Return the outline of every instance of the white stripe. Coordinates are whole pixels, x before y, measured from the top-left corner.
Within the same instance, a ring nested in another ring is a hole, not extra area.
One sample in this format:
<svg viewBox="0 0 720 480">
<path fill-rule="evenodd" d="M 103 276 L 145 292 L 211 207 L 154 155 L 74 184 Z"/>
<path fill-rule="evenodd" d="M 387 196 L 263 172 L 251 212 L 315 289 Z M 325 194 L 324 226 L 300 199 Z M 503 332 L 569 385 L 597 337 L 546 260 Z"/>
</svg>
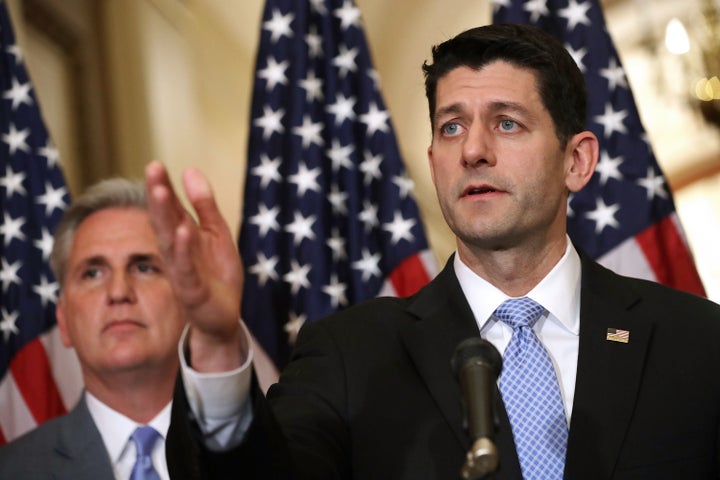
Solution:
<svg viewBox="0 0 720 480">
<path fill-rule="evenodd" d="M 46 333 L 42 335 L 39 339 L 45 349 L 54 379 L 66 410 L 72 409 L 79 399 L 83 387 L 83 383 L 80 366 L 74 349 L 68 348 L 63 345 L 60 337 L 58 327 L 56 326 Z"/>
<path fill-rule="evenodd" d="M 628 239 L 612 250 L 598 259 L 599 263 L 621 275 L 650 280 L 657 281 L 657 278 L 646 258 L 640 246 L 636 241 L 634 237 Z"/>
<path fill-rule="evenodd" d="M 0 383 L 0 427 L 5 437 L 8 442 L 14 439 L 37 426 L 37 425 L 30 411 L 24 401 L 9 370 L 8 373 Z"/>
</svg>

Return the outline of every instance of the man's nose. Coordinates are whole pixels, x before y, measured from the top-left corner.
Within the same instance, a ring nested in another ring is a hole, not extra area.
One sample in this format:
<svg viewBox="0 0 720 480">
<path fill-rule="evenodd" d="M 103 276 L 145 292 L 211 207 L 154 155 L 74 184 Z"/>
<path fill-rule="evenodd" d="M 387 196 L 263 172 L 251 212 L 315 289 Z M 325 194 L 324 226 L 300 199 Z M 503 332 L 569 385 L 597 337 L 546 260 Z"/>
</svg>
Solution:
<svg viewBox="0 0 720 480">
<path fill-rule="evenodd" d="M 126 272 L 117 272 L 112 274 L 108 287 L 108 297 L 109 303 L 130 303 L 135 301 L 135 291 L 131 276 Z"/>
<path fill-rule="evenodd" d="M 473 124 L 468 131 L 463 144 L 462 155 L 462 161 L 465 166 L 474 167 L 484 164 L 494 165 L 496 163 L 491 132 L 488 132 L 484 125 Z"/>
</svg>

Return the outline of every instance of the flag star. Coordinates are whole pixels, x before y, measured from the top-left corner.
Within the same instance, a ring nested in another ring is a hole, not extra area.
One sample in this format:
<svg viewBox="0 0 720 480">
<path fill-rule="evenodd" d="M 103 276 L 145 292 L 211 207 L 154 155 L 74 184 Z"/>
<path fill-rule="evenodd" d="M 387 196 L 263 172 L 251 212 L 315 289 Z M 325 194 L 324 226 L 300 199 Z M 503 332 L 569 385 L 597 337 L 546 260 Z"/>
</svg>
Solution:
<svg viewBox="0 0 720 480">
<path fill-rule="evenodd" d="M 530 23 L 536 23 L 541 16 L 546 16 L 550 14 L 547 7 L 547 0 L 529 0 L 524 3 L 523 9 L 530 14 Z"/>
<path fill-rule="evenodd" d="M 322 79 L 316 77 L 314 71 L 309 71 L 307 77 L 299 81 L 300 87 L 304 89 L 306 93 L 306 101 L 311 102 L 317 100 L 323 100 L 324 97 L 322 89 L 323 87 L 323 83 Z"/>
<path fill-rule="evenodd" d="M 321 133 L 323 128 L 323 124 L 319 122 L 315 124 L 307 113 L 303 117 L 303 122 L 301 126 L 293 127 L 292 132 L 302 138 L 302 148 L 306 149 L 313 143 L 320 147 L 324 146 L 324 142 Z"/>
<path fill-rule="evenodd" d="M 260 164 L 251 169 L 251 173 L 256 176 L 260 177 L 260 185 L 264 190 L 269 185 L 271 181 L 281 182 L 282 178 L 279 172 L 279 168 L 282 161 L 280 157 L 270 159 L 266 153 L 262 153 L 260 156 Z"/>
<path fill-rule="evenodd" d="M 494 13 L 495 13 L 501 8 L 509 8 L 510 6 L 510 0 L 492 0 L 493 12 Z"/>
<path fill-rule="evenodd" d="M 371 68 L 367 69 L 366 73 L 370 78 L 373 82 L 374 88 L 376 91 L 380 91 L 380 76 L 379 72 L 375 69 L 374 68 Z"/>
<path fill-rule="evenodd" d="M 308 275 L 311 269 L 311 265 L 307 264 L 301 266 L 294 258 L 291 262 L 291 270 L 283 276 L 283 280 L 291 284 L 291 291 L 292 295 L 295 295 L 299 292 L 300 288 L 310 288 L 310 283 L 308 279 Z"/>
<path fill-rule="evenodd" d="M 346 295 L 347 285 L 338 281 L 337 274 L 333 273 L 331 276 L 330 283 L 322 287 L 323 292 L 330 296 L 332 308 L 336 309 L 340 306 L 344 306 L 348 304 L 348 301 Z"/>
<path fill-rule="evenodd" d="M 353 169 L 354 165 L 351 160 L 351 156 L 354 152 L 354 147 L 352 143 L 344 146 L 341 145 L 338 139 L 333 138 L 331 148 L 325 152 L 326 154 L 331 161 L 331 167 L 333 172 L 337 172 L 343 167 L 349 170 Z"/>
<path fill-rule="evenodd" d="M 333 261 L 338 261 L 343 260 L 347 258 L 346 248 L 345 247 L 346 243 L 346 239 L 340 235 L 337 228 L 333 228 L 330 237 L 326 241 L 327 246 L 329 247 L 332 253 Z"/>
<path fill-rule="evenodd" d="M 263 116 L 257 118 L 253 121 L 253 125 L 263 128 L 263 140 L 268 140 L 274 132 L 280 134 L 284 132 L 284 127 L 282 123 L 282 119 L 285 113 L 285 110 L 281 108 L 274 110 L 269 106 L 263 106 Z"/>
<path fill-rule="evenodd" d="M 2 307 L 2 320 L 0 320 L 0 332 L 2 332 L 4 337 L 4 341 L 7 343 L 9 339 L 12 334 L 18 335 L 19 331 L 16 325 L 16 322 L 19 315 L 17 311 L 9 311 L 4 307 Z"/>
<path fill-rule="evenodd" d="M 317 178 L 321 173 L 321 169 L 317 167 L 313 169 L 308 169 L 304 163 L 300 163 L 298 173 L 288 176 L 288 181 L 296 185 L 298 190 L 297 194 L 300 198 L 309 190 L 311 190 L 319 193 L 321 189 L 319 184 Z"/>
<path fill-rule="evenodd" d="M 392 182 L 397 185 L 400 191 L 400 198 L 407 198 L 414 189 L 414 183 L 412 179 L 405 175 L 400 175 L 393 177 Z"/>
<path fill-rule="evenodd" d="M 19 64 L 23 60 L 23 56 L 21 47 L 15 44 L 16 45 L 11 45 L 6 48 L 6 52 L 14 56 L 15 58 L 15 65 Z"/>
<path fill-rule="evenodd" d="M 249 268 L 249 272 L 257 276 L 259 285 L 264 286 L 269 279 L 277 281 L 279 277 L 276 270 L 279 259 L 276 255 L 268 259 L 263 252 L 259 252 L 257 258 L 257 262 Z"/>
<path fill-rule="evenodd" d="M 25 220 L 22 216 L 15 219 L 11 218 L 8 212 L 3 212 L 4 220 L 2 225 L 0 225 L 0 233 L 4 238 L 4 246 L 7 247 L 15 237 L 16 239 L 23 241 L 26 237 L 22 230 Z"/>
<path fill-rule="evenodd" d="M 371 254 L 367 248 L 363 248 L 362 257 L 361 259 L 352 263 L 352 267 L 353 269 L 362 271 L 362 281 L 368 281 L 372 276 L 381 277 L 381 272 L 379 268 L 379 262 L 381 258 L 381 254 L 379 253 Z"/>
<path fill-rule="evenodd" d="M 24 196 L 28 193 L 27 192 L 23 184 L 26 177 L 26 173 L 22 172 L 15 173 L 9 164 L 7 164 L 5 176 L 0 177 L 0 186 L 5 187 L 5 195 L 8 199 L 13 197 L 16 192 Z"/>
<path fill-rule="evenodd" d="M 254 225 L 258 226 L 260 236 L 265 237 L 270 230 L 276 231 L 280 231 L 280 226 L 277 220 L 277 218 L 280 212 L 280 207 L 276 205 L 272 209 L 268 210 L 264 204 L 258 204 L 258 213 L 249 218 L 249 222 Z"/>
<path fill-rule="evenodd" d="M 389 116 L 388 112 L 385 110 L 378 109 L 376 103 L 372 102 L 369 106 L 369 110 L 367 114 L 362 114 L 358 117 L 362 123 L 366 124 L 368 137 L 372 136 L 377 131 L 381 131 L 385 133 L 389 132 L 389 126 L 388 122 Z"/>
<path fill-rule="evenodd" d="M 22 283 L 21 279 L 18 274 L 19 269 L 22 267 L 22 262 L 19 260 L 10 265 L 4 257 L 0 259 L 1 263 L 0 274 L 0 283 L 2 287 L 2 291 L 6 292 L 10 285 L 13 284 L 20 286 Z"/>
<path fill-rule="evenodd" d="M 291 345 L 295 344 L 298 334 L 302 326 L 307 320 L 307 316 L 304 314 L 298 315 L 291 311 L 289 315 L 290 318 L 288 322 L 284 324 L 284 329 L 288 335 L 288 340 Z"/>
<path fill-rule="evenodd" d="M 33 243 L 34 246 L 39 249 L 42 253 L 43 260 L 47 261 L 49 259 L 52 248 L 54 243 L 54 239 L 46 227 L 42 227 L 41 239 L 36 239 Z"/>
<path fill-rule="evenodd" d="M 17 78 L 13 77 L 12 80 L 12 87 L 4 92 L 3 98 L 12 100 L 12 109 L 13 111 L 17 110 L 18 106 L 23 103 L 29 106 L 32 105 L 33 101 L 30 94 L 32 87 L 31 83 L 29 81 L 23 84 L 18 83 Z"/>
<path fill-rule="evenodd" d="M 300 212 L 296 211 L 294 214 L 294 220 L 285 226 L 285 230 L 293 235 L 293 244 L 296 246 L 300 245 L 304 238 L 311 240 L 315 240 L 316 236 L 312 229 L 312 227 L 317 218 L 316 215 L 311 215 L 305 218 Z"/>
<path fill-rule="evenodd" d="M 364 174 L 364 185 L 370 185 L 373 179 L 381 179 L 382 176 L 380 168 L 383 161 L 383 157 L 382 154 L 372 155 L 369 151 L 365 151 L 363 162 L 359 166 L 360 171 Z"/>
<path fill-rule="evenodd" d="M 355 58 L 358 53 L 358 48 L 353 48 L 349 50 L 342 43 L 339 47 L 339 54 L 332 60 L 332 64 L 339 68 L 339 75 L 341 79 L 345 77 L 350 72 L 356 71 L 357 65 Z"/>
<path fill-rule="evenodd" d="M 54 304 L 57 302 L 58 282 L 48 282 L 47 276 L 41 274 L 41 280 L 40 284 L 32 286 L 33 291 L 41 297 L 41 301 L 43 308 L 47 307 L 47 303 Z"/>
<path fill-rule="evenodd" d="M 575 216 L 575 212 L 572 206 L 573 201 L 575 193 L 571 193 L 568 198 L 567 205 L 567 216 L 568 218 L 572 218 Z"/>
<path fill-rule="evenodd" d="M 614 91 L 617 86 L 628 88 L 625 72 L 622 66 L 618 64 L 617 60 L 613 57 L 611 57 L 607 68 L 600 69 L 600 75 L 608 80 L 608 87 L 610 91 Z"/>
<path fill-rule="evenodd" d="M 333 212 L 338 215 L 347 215 L 348 211 L 347 206 L 347 200 L 349 196 L 346 192 L 340 191 L 337 185 L 333 184 L 330 191 L 328 195 L 328 201 L 330 202 Z"/>
<path fill-rule="evenodd" d="M 572 32 L 578 24 L 583 24 L 591 27 L 591 23 L 587 15 L 588 10 L 591 8 L 590 2 L 585 2 L 579 3 L 575 0 L 570 0 L 570 1 L 567 7 L 558 10 L 558 15 L 568 20 L 568 24 L 567 29 Z"/>
<path fill-rule="evenodd" d="M 365 227 L 365 231 L 368 232 L 374 227 L 379 226 L 378 213 L 378 207 L 369 202 L 366 199 L 363 203 L 363 209 L 358 215 L 359 220 L 362 221 Z"/>
<path fill-rule="evenodd" d="M 9 126 L 9 132 L 2 135 L 2 140 L 9 145 L 9 152 L 12 156 L 18 149 L 28 153 L 31 150 L 26 142 L 27 137 L 30 135 L 30 129 L 28 128 L 18 131 L 12 122 Z"/>
<path fill-rule="evenodd" d="M 583 60 L 587 53 L 587 48 L 584 47 L 579 49 L 575 49 L 569 45 L 565 45 L 566 49 L 573 59 L 580 70 L 584 73 L 586 72 L 586 68 L 584 64 L 584 60 Z"/>
<path fill-rule="evenodd" d="M 594 120 L 603 126 L 604 132 L 604 137 L 607 139 L 616 131 L 620 133 L 627 133 L 627 129 L 623 123 L 623 121 L 628 114 L 627 110 L 614 111 L 610 103 L 608 101 L 605 106 L 605 111 L 603 115 L 595 116 Z"/>
<path fill-rule="evenodd" d="M 603 150 L 599 161 L 596 168 L 596 172 L 600 178 L 600 185 L 604 186 L 611 177 L 617 180 L 622 180 L 623 176 L 619 169 L 624 160 L 621 156 L 617 157 L 610 157 L 608 153 Z"/>
<path fill-rule="evenodd" d="M 278 9 L 273 9 L 271 19 L 263 23 L 263 29 L 271 32 L 271 42 L 276 43 L 283 35 L 290 39 L 293 35 L 293 32 L 290 26 L 294 18 L 294 14 L 290 13 L 283 15 Z"/>
<path fill-rule="evenodd" d="M 59 158 L 59 153 L 58 149 L 54 146 L 50 140 L 48 139 L 45 146 L 38 149 L 37 151 L 38 155 L 46 157 L 48 166 L 51 167 L 56 165 Z"/>
<path fill-rule="evenodd" d="M 340 126 L 346 119 L 353 121 L 356 117 L 354 109 L 356 102 L 356 98 L 352 96 L 346 98 L 341 92 L 336 96 L 334 104 L 327 104 L 326 111 L 334 115 L 335 119 L 335 125 Z"/>
<path fill-rule="evenodd" d="M 600 234 L 608 226 L 615 228 L 619 228 L 619 223 L 615 218 L 615 214 L 620 208 L 619 204 L 606 205 L 602 199 L 598 197 L 595 210 L 589 211 L 585 214 L 585 217 L 595 222 L 595 233 Z"/>
<path fill-rule="evenodd" d="M 45 183 L 45 194 L 36 197 L 36 204 L 45 204 L 45 215 L 50 216 L 55 209 L 63 210 L 67 205 L 67 204 L 63 197 L 67 194 L 67 190 L 64 185 L 56 189 L 47 181 Z"/>
<path fill-rule="evenodd" d="M 258 70 L 257 76 L 267 81 L 266 87 L 267 91 L 272 91 L 277 84 L 288 85 L 288 79 L 285 72 L 289 65 L 289 61 L 285 61 L 278 63 L 273 57 L 269 57 L 267 66 L 263 69 Z"/>
<path fill-rule="evenodd" d="M 327 12 L 325 5 L 325 0 L 310 0 L 310 4 L 313 11 L 319 15 L 325 15 Z"/>
<path fill-rule="evenodd" d="M 339 18 L 341 22 L 341 29 L 346 30 L 352 26 L 359 27 L 360 11 L 350 0 L 345 0 L 342 6 L 334 11 L 335 17 Z"/>
<path fill-rule="evenodd" d="M 323 53 L 322 42 L 322 36 L 317 33 L 317 29 L 315 25 L 310 27 L 308 34 L 304 37 L 308 48 L 308 57 L 312 59 L 321 57 Z"/>
<path fill-rule="evenodd" d="M 394 245 L 403 239 L 409 242 L 414 241 L 414 236 L 411 232 L 413 226 L 418 222 L 414 219 L 404 219 L 400 211 L 395 211 L 393 221 L 391 222 L 383 224 L 383 229 L 391 234 L 391 243 Z"/>
<path fill-rule="evenodd" d="M 665 178 L 661 175 L 657 175 L 654 169 L 650 166 L 647 167 L 647 176 L 638 180 L 636 183 L 647 190 L 647 197 L 648 201 L 652 201 L 656 196 L 664 198 L 669 198 L 665 186 Z"/>
</svg>

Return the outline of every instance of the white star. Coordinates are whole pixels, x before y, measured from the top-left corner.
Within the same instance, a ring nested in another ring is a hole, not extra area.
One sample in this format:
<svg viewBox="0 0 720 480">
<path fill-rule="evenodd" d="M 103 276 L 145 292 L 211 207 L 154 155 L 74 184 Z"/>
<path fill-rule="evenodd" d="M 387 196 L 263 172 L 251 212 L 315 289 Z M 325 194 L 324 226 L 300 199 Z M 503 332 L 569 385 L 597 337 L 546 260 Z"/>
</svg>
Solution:
<svg viewBox="0 0 720 480">
<path fill-rule="evenodd" d="M 24 217 L 19 217 L 16 219 L 11 218 L 7 212 L 4 212 L 4 221 L 2 225 L 0 225 L 0 234 L 2 234 L 4 238 L 4 245 L 7 247 L 14 238 L 23 241 L 26 237 L 21 228 L 25 222 Z"/>
<path fill-rule="evenodd" d="M 323 123 L 314 123 L 308 114 L 303 115 L 303 122 L 301 126 L 293 127 L 292 133 L 302 137 L 302 148 L 306 149 L 313 143 L 319 147 L 323 146 L 324 142 L 321 134 L 323 127 Z"/>
<path fill-rule="evenodd" d="M 277 158 L 270 159 L 266 153 L 262 153 L 260 156 L 260 164 L 251 169 L 252 174 L 260 177 L 260 185 L 264 190 L 270 183 L 272 181 L 280 182 L 282 178 L 279 172 L 279 168 L 281 164 L 281 158 L 277 157 Z"/>
<path fill-rule="evenodd" d="M 274 112 L 271 107 L 267 105 L 263 107 L 263 116 L 257 118 L 253 121 L 253 125 L 263 128 L 263 140 L 268 140 L 273 133 L 284 133 L 284 127 L 281 121 L 285 113 L 285 109 L 280 108 Z"/>
<path fill-rule="evenodd" d="M 309 71 L 307 77 L 299 81 L 299 85 L 306 91 L 306 101 L 311 102 L 315 100 L 320 100 L 324 99 L 322 90 L 323 84 L 322 79 L 316 77 L 314 71 Z"/>
<path fill-rule="evenodd" d="M 600 69 L 599 73 L 608 80 L 608 87 L 611 91 L 615 90 L 618 85 L 628 89 L 624 68 L 619 65 L 614 57 L 611 57 L 609 63 L 608 68 Z"/>
<path fill-rule="evenodd" d="M 0 274 L 0 283 L 2 287 L 2 291 L 6 292 L 10 285 L 14 284 L 19 286 L 23 283 L 17 273 L 22 266 L 22 262 L 19 260 L 10 265 L 4 257 L 0 259 L 1 263 Z"/>
<path fill-rule="evenodd" d="M 368 68 L 370 69 L 367 69 L 366 73 L 370 78 L 373 82 L 374 86 L 374 88 L 377 92 L 381 90 L 380 85 L 380 75 L 378 71 L 373 68 Z"/>
<path fill-rule="evenodd" d="M 623 121 L 628 114 L 627 110 L 615 111 L 613 110 L 611 105 L 608 101 L 605 106 L 605 111 L 603 115 L 593 117 L 595 121 L 603 126 L 604 132 L 604 136 L 606 139 L 610 137 L 614 131 L 621 133 L 627 133 L 627 129 L 623 123 Z"/>
<path fill-rule="evenodd" d="M 568 218 L 572 218 L 576 215 L 571 205 L 574 198 L 574 193 L 571 193 L 568 198 L 567 205 L 567 216 Z"/>
<path fill-rule="evenodd" d="M 370 185 L 373 179 L 381 179 L 381 172 L 380 167 L 383 160 L 382 154 L 372 155 L 369 151 L 365 151 L 364 155 L 364 159 L 359 166 L 360 171 L 364 173 L 364 185 Z"/>
<path fill-rule="evenodd" d="M 372 136 L 377 131 L 381 131 L 387 133 L 389 129 L 388 118 L 389 120 L 389 115 L 387 111 L 378 109 L 376 103 L 372 102 L 369 106 L 369 110 L 367 114 L 362 114 L 358 117 L 362 123 L 366 124 L 368 137 Z"/>
<path fill-rule="evenodd" d="M 45 194 L 36 197 L 36 204 L 45 204 L 45 215 L 50 216 L 55 209 L 63 210 L 67 205 L 63 197 L 67 194 L 66 187 L 62 186 L 56 189 L 47 181 L 45 183 Z"/>
<path fill-rule="evenodd" d="M 407 198 L 414 189 L 414 181 L 405 175 L 401 175 L 393 177 L 392 181 L 399 187 L 400 193 L 399 192 L 400 198 Z"/>
<path fill-rule="evenodd" d="M 383 229 L 391 234 L 391 243 L 396 244 L 403 239 L 411 242 L 415 239 L 411 232 L 412 228 L 417 222 L 414 218 L 407 219 L 403 218 L 400 211 L 396 211 L 392 222 L 383 224 Z"/>
<path fill-rule="evenodd" d="M 314 12 L 322 16 L 326 13 L 325 2 L 325 0 L 310 0 L 311 7 Z"/>
<path fill-rule="evenodd" d="M 12 88 L 4 92 L 3 98 L 12 100 L 12 109 L 13 111 L 17 110 L 18 106 L 23 103 L 29 106 L 33 103 L 30 93 L 32 86 L 29 81 L 21 85 L 14 76 L 12 79 Z"/>
<path fill-rule="evenodd" d="M 322 287 L 323 292 L 330 296 L 332 308 L 336 309 L 340 306 L 344 306 L 348 303 L 346 295 L 347 285 L 338 281 L 337 274 L 332 274 L 329 284 Z"/>
<path fill-rule="evenodd" d="M 309 190 L 320 193 L 321 189 L 319 184 L 317 178 L 321 173 L 321 169 L 317 167 L 313 169 L 308 169 L 304 163 L 300 163 L 298 173 L 289 176 L 288 181 L 296 185 L 298 190 L 297 194 L 300 198 Z"/>
<path fill-rule="evenodd" d="M 356 115 L 354 111 L 354 107 L 356 102 L 356 98 L 352 96 L 346 98 L 341 92 L 335 97 L 335 102 L 326 106 L 326 111 L 334 115 L 336 126 L 340 126 L 346 119 L 351 121 L 355 119 Z"/>
<path fill-rule="evenodd" d="M 315 240 L 316 236 L 312 229 L 312 227 L 317 217 L 313 215 L 304 218 L 300 212 L 296 211 L 294 214 L 294 220 L 285 226 L 285 230 L 293 235 L 293 244 L 296 246 L 300 245 L 304 238 L 311 240 Z"/>
<path fill-rule="evenodd" d="M 359 220 L 362 221 L 365 227 L 365 231 L 368 232 L 374 227 L 379 226 L 378 213 L 378 207 L 369 202 L 366 199 L 363 203 L 363 209 L 358 215 Z"/>
<path fill-rule="evenodd" d="M 362 271 L 362 281 L 368 281 L 372 276 L 381 277 L 381 272 L 379 268 L 379 262 L 381 258 L 380 253 L 371 254 L 367 248 L 363 248 L 362 257 L 361 259 L 352 263 L 352 267 L 353 269 Z"/>
<path fill-rule="evenodd" d="M 272 91 L 277 84 L 287 85 L 289 83 L 285 72 L 289 65 L 289 61 L 283 61 L 282 63 L 278 63 L 273 57 L 269 57 L 267 66 L 264 69 L 258 70 L 258 77 L 267 81 L 266 88 L 267 91 Z"/>
<path fill-rule="evenodd" d="M 587 48 L 583 47 L 577 50 L 568 44 L 566 44 L 565 47 L 568 52 L 571 56 L 580 70 L 584 73 L 586 70 L 583 59 L 587 53 Z"/>
<path fill-rule="evenodd" d="M 2 140 L 9 145 L 9 152 L 12 156 L 18 149 L 26 152 L 31 151 L 26 141 L 26 140 L 30 133 L 30 129 L 28 128 L 18 131 L 12 122 L 9 126 L 9 132 L 2 135 Z"/>
<path fill-rule="evenodd" d="M 294 18 L 294 14 L 290 13 L 283 15 L 278 9 L 273 9 L 271 19 L 263 23 L 263 29 L 271 32 L 271 42 L 276 43 L 283 35 L 290 39 L 293 35 L 293 32 L 290 26 Z"/>
<path fill-rule="evenodd" d="M 18 315 L 17 311 L 10 312 L 3 307 L 2 308 L 2 319 L 0 322 L 0 330 L 4 336 L 4 341 L 7 343 L 9 339 L 12 334 L 19 335 L 19 331 L 16 325 Z"/>
<path fill-rule="evenodd" d="M 509 8 L 510 6 L 510 0 L 492 0 L 493 11 L 494 13 L 498 11 L 501 7 Z"/>
<path fill-rule="evenodd" d="M 596 223 L 595 230 L 595 234 L 600 234 L 607 225 L 614 228 L 619 228 L 619 224 L 615 217 L 615 213 L 619 210 L 620 206 L 618 204 L 606 205 L 602 199 L 598 197 L 596 205 L 596 209 L 585 214 L 585 217 L 595 222 Z"/>
<path fill-rule="evenodd" d="M 20 62 L 22 61 L 23 57 L 22 50 L 20 46 L 16 45 L 11 45 L 6 48 L 6 52 L 14 56 L 16 65 L 21 63 Z"/>
<path fill-rule="evenodd" d="M 354 146 L 352 143 L 344 146 L 341 145 L 338 139 L 333 138 L 332 143 L 332 147 L 325 152 L 331 161 L 331 167 L 333 172 L 337 172 L 343 167 L 349 170 L 352 170 L 354 165 L 350 158 L 354 151 Z"/>
<path fill-rule="evenodd" d="M 332 64 L 339 68 L 339 75 L 341 79 L 345 78 L 348 72 L 355 72 L 357 68 L 357 64 L 355 58 L 358 53 L 358 49 L 354 48 L 349 50 L 342 43 L 339 47 L 339 54 L 332 60 Z"/>
<path fill-rule="evenodd" d="M 317 33 L 317 29 L 314 24 L 309 30 L 308 34 L 304 37 L 307 44 L 308 50 L 308 57 L 312 59 L 321 57 L 323 53 L 322 42 L 322 37 Z"/>
<path fill-rule="evenodd" d="M 41 251 L 42 253 L 43 260 L 48 261 L 54 242 L 54 238 L 46 228 L 42 226 L 42 238 L 34 240 L 33 245 Z"/>
<path fill-rule="evenodd" d="M 349 27 L 354 26 L 358 27 L 360 18 L 360 10 L 354 6 L 352 2 L 348 0 L 345 0 L 342 7 L 335 10 L 334 15 L 340 19 L 341 23 L 341 28 L 346 31 Z"/>
<path fill-rule="evenodd" d="M 566 8 L 558 10 L 558 15 L 568 20 L 568 24 L 567 29 L 572 32 L 578 24 L 591 25 L 591 23 L 587 15 L 587 11 L 591 8 L 591 4 L 589 2 L 577 3 L 576 0 L 571 0 Z"/>
<path fill-rule="evenodd" d="M 652 201 L 657 196 L 664 198 L 668 198 L 667 192 L 665 189 L 665 178 L 661 175 L 656 175 L 655 171 L 652 167 L 648 167 L 647 172 L 647 176 L 638 180 L 636 183 L 647 190 L 647 197 L 648 201 Z"/>
<path fill-rule="evenodd" d="M 603 150 L 599 161 L 596 168 L 596 172 L 600 177 L 600 184 L 604 186 L 611 177 L 617 180 L 622 180 L 623 176 L 619 169 L 624 160 L 621 156 L 617 157 L 611 158 L 607 152 Z"/>
<path fill-rule="evenodd" d="M 55 148 L 51 141 L 48 139 L 44 147 L 40 147 L 37 151 L 38 155 L 46 157 L 48 166 L 50 167 L 56 165 L 59 158 L 59 152 L 57 148 Z"/>
<path fill-rule="evenodd" d="M 331 237 L 327 239 L 326 244 L 331 249 L 333 261 L 337 262 L 348 257 L 345 248 L 346 242 L 345 238 L 339 235 L 337 228 L 333 228 L 331 233 Z"/>
<path fill-rule="evenodd" d="M 280 226 L 277 221 L 277 217 L 280 211 L 279 206 L 275 206 L 269 210 L 267 208 L 264 204 L 259 204 L 258 206 L 259 212 L 255 215 L 250 217 L 249 222 L 254 225 L 257 225 L 259 229 L 259 236 L 265 237 L 270 230 L 276 231 L 280 231 Z"/>
<path fill-rule="evenodd" d="M 269 278 L 275 281 L 279 279 L 276 269 L 277 264 L 279 260 L 277 256 L 272 256 L 270 259 L 266 258 L 263 252 L 258 252 L 257 262 L 249 268 L 249 272 L 257 276 L 259 285 L 264 286 Z"/>
<path fill-rule="evenodd" d="M 299 292 L 300 288 L 310 288 L 310 283 L 308 279 L 308 275 L 312 267 L 308 264 L 300 266 L 295 258 L 291 262 L 291 270 L 283 276 L 283 280 L 291 284 L 291 291 L 292 295 L 296 295 Z"/>
<path fill-rule="evenodd" d="M 44 273 L 41 277 L 41 283 L 32 287 L 34 292 L 38 294 L 41 298 L 41 302 L 44 309 L 48 303 L 55 304 L 57 300 L 58 284 L 57 282 L 49 282 Z"/>
<path fill-rule="evenodd" d="M 340 191 L 337 185 L 333 184 L 330 191 L 328 195 L 328 200 L 331 205 L 333 213 L 337 215 L 347 215 L 348 211 L 347 206 L 347 199 L 349 195 L 345 192 Z"/>
<path fill-rule="evenodd" d="M 22 172 L 15 173 L 9 164 L 6 166 L 6 172 L 5 176 L 0 178 L 0 186 L 5 187 L 5 195 L 9 200 L 16 192 L 24 196 L 28 193 L 27 192 L 23 184 L 26 177 L 26 173 Z"/>
<path fill-rule="evenodd" d="M 529 0 L 524 3 L 523 9 L 528 12 L 530 12 L 530 22 L 533 23 L 537 22 L 541 16 L 545 16 L 550 15 L 546 4 L 546 0 Z"/>
<path fill-rule="evenodd" d="M 288 335 L 288 340 L 291 345 L 295 344 L 298 334 L 302 326 L 306 321 L 307 318 L 305 314 L 297 315 L 293 312 L 290 312 L 290 318 L 288 322 L 284 325 L 284 329 Z"/>
</svg>

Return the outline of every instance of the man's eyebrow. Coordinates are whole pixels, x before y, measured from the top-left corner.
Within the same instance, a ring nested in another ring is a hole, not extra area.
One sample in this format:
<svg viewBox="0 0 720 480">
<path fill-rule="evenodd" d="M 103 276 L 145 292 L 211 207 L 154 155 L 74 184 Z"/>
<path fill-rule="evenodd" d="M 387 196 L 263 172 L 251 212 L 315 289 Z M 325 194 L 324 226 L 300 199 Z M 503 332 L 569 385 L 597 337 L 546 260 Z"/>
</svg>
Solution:
<svg viewBox="0 0 720 480">
<path fill-rule="evenodd" d="M 490 113 L 496 113 L 506 111 L 530 116 L 531 114 L 530 110 L 522 104 L 517 102 L 500 100 L 489 102 L 486 108 Z M 449 115 L 453 115 L 464 112 L 465 108 L 460 102 L 456 102 L 438 109 L 433 117 L 435 121 L 444 116 Z"/>
<path fill-rule="evenodd" d="M 457 102 L 459 103 L 454 103 L 443 107 L 436 110 L 435 114 L 433 116 L 433 120 L 436 121 L 440 117 L 453 114 L 457 114 L 463 111 L 464 109 L 461 103 Z"/>
</svg>

